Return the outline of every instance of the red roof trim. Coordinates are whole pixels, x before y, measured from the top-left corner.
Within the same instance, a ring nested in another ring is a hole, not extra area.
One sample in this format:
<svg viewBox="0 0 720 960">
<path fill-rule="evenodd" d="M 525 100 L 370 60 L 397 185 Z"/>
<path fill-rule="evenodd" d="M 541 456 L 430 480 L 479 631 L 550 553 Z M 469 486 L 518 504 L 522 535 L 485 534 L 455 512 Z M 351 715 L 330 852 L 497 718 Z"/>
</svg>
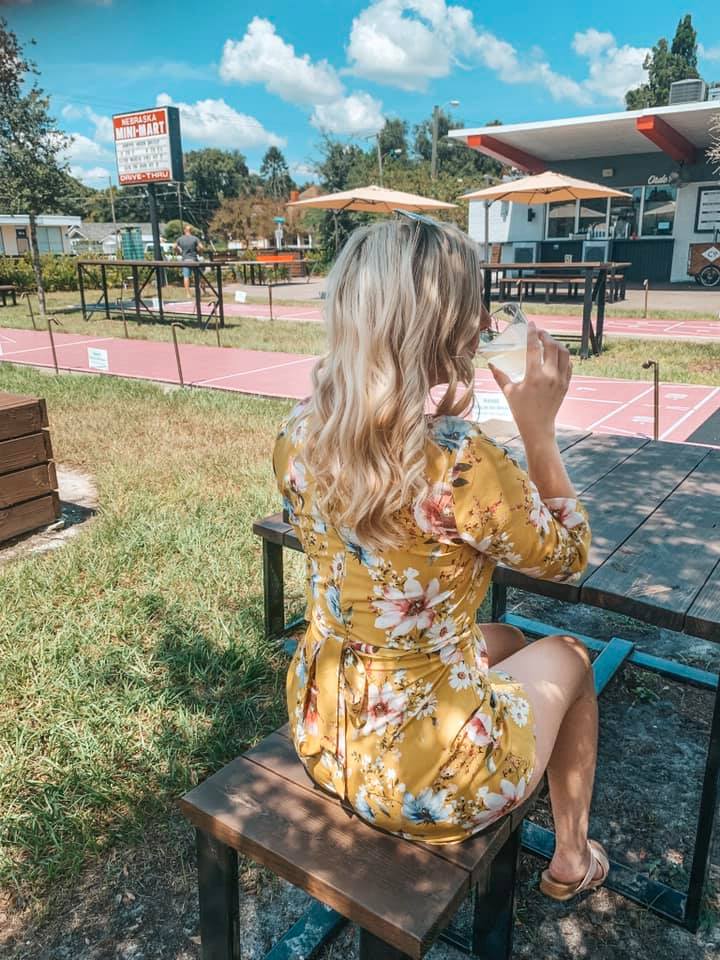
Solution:
<svg viewBox="0 0 720 960">
<path fill-rule="evenodd" d="M 695 161 L 697 152 L 695 146 L 661 117 L 656 115 L 647 115 L 636 118 L 635 123 L 637 131 L 651 141 L 674 160 L 679 163 L 683 162 L 691 163 Z"/>
<path fill-rule="evenodd" d="M 511 165 L 534 174 L 542 172 L 547 169 L 547 164 L 538 158 L 493 136 L 482 134 L 482 135 L 469 135 L 466 140 L 468 146 L 496 159 L 502 163 Z"/>
</svg>

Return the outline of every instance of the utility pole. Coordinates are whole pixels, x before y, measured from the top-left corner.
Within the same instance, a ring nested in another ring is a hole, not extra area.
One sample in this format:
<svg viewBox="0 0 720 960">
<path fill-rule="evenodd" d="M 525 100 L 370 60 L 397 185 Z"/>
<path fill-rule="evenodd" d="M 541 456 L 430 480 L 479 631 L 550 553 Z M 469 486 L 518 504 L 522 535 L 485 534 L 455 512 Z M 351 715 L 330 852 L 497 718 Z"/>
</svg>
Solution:
<svg viewBox="0 0 720 960">
<path fill-rule="evenodd" d="M 439 115 L 440 109 L 439 105 L 435 105 L 433 109 L 432 118 L 431 149 L 431 179 L 435 180 L 437 176 L 437 147 L 439 124 Z"/>
<path fill-rule="evenodd" d="M 157 206 L 156 185 L 154 182 L 150 182 L 147 187 L 149 206 L 150 219 L 153 238 L 154 258 L 158 262 L 163 259 L 161 246 L 159 226 Z M 164 270 L 158 269 L 157 275 L 158 285 L 159 288 L 165 285 Z"/>
<path fill-rule="evenodd" d="M 119 233 L 117 226 L 114 202 L 114 197 L 112 179 L 109 175 L 108 179 L 109 183 L 109 195 L 111 210 L 111 216 L 114 228 L 115 242 L 116 246 L 115 249 L 116 258 L 118 253 L 118 249 L 120 245 L 119 240 Z"/>
<path fill-rule="evenodd" d="M 182 197 L 182 192 L 181 183 L 178 181 L 176 185 L 177 187 L 178 204 L 179 212 L 179 217 L 182 230 L 183 224 L 183 220 Z"/>
<path fill-rule="evenodd" d="M 377 158 L 378 160 L 379 184 L 382 188 L 383 185 L 383 173 L 382 156 L 381 147 L 380 134 L 379 131 L 376 135 Z"/>
</svg>

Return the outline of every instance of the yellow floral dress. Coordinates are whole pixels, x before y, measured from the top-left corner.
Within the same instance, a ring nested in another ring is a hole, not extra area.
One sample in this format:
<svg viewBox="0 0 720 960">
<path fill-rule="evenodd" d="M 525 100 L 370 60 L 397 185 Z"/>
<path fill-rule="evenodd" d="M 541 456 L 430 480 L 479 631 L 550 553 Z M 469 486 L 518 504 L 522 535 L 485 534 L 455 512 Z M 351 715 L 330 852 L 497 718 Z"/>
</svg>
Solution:
<svg viewBox="0 0 720 960">
<path fill-rule="evenodd" d="M 274 451 L 274 471 L 290 517 L 307 556 L 307 629 L 293 657 L 287 680 L 289 718 L 295 747 L 311 778 L 349 803 L 360 817 L 387 831 L 433 843 L 460 841 L 486 827 L 521 801 L 533 770 L 535 751 L 534 718 L 522 685 L 503 672 L 489 668 L 484 640 L 475 620 L 497 561 L 543 579 L 566 580 L 584 567 L 591 535 L 585 511 L 576 499 L 542 500 L 525 472 L 471 422 L 458 418 L 428 417 L 427 453 L 428 492 L 400 513 L 407 536 L 402 548 L 373 552 L 356 542 L 351 531 L 338 529 L 314 507 L 312 482 L 302 458 L 306 420 L 300 403 L 281 430 Z"/>
</svg>

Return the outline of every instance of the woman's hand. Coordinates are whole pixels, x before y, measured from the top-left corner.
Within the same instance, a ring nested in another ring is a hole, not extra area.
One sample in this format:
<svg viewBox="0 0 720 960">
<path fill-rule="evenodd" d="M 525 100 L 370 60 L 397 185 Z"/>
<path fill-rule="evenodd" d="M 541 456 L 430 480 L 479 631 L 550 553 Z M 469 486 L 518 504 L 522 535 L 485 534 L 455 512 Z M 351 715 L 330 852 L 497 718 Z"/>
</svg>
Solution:
<svg viewBox="0 0 720 960">
<path fill-rule="evenodd" d="M 517 383 L 512 382 L 503 372 L 490 365 L 491 372 L 507 400 L 514 418 L 524 442 L 553 439 L 555 435 L 555 418 L 568 389 L 572 374 L 572 365 L 568 350 L 543 330 L 538 331 L 534 323 L 529 321 L 528 326 L 526 368 L 524 379 Z"/>
</svg>

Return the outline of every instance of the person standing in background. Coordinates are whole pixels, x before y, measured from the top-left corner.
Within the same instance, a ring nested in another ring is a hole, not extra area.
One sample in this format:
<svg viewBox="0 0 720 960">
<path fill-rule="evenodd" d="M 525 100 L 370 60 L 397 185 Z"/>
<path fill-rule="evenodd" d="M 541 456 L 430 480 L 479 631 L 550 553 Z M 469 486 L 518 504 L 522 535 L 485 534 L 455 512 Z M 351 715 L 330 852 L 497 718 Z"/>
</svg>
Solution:
<svg viewBox="0 0 720 960">
<path fill-rule="evenodd" d="M 187 224 L 183 228 L 183 233 L 178 239 L 175 245 L 175 251 L 180 254 L 182 261 L 199 261 L 203 248 L 198 238 L 191 231 L 191 226 Z M 188 266 L 182 266 L 183 281 L 187 298 L 191 300 L 190 287 L 190 280 L 192 268 Z"/>
</svg>

